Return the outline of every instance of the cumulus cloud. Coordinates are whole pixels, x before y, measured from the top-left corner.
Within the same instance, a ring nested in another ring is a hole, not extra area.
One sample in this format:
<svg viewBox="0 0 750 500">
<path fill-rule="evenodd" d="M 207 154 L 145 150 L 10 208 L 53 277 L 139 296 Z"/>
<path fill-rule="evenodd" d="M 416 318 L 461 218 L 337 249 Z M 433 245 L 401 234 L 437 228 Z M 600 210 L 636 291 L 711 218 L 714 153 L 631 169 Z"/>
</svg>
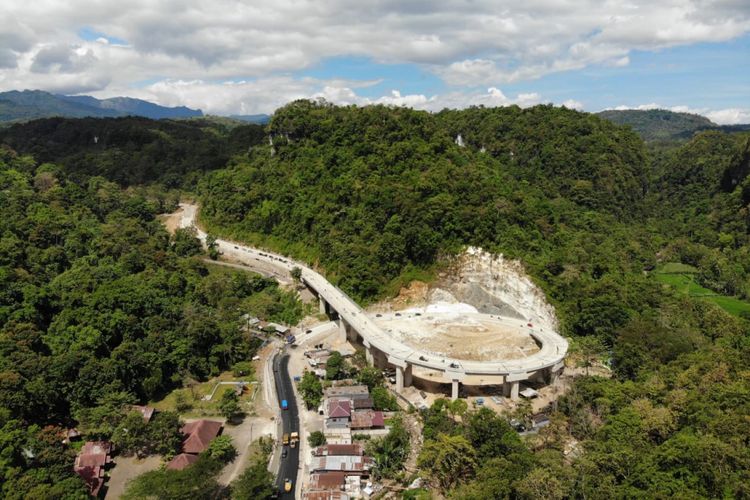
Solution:
<svg viewBox="0 0 750 500">
<path fill-rule="evenodd" d="M 379 63 L 411 63 L 442 78 L 450 88 L 440 96 L 388 94 L 371 100 L 399 105 L 430 107 L 442 102 L 504 102 L 501 97 L 482 90 L 592 65 L 626 66 L 633 50 L 651 51 L 683 44 L 724 41 L 750 32 L 750 2 L 731 0 L 632 0 L 624 2 L 537 0 L 522 3 L 508 0 L 459 0 L 395 2 L 391 0 L 362 0 L 353 4 L 344 0 L 276 0 L 272 2 L 247 2 L 240 0 L 134 0 L 127 2 L 103 2 L 95 0 L 39 1 L 4 0 L 0 5 L 0 89 L 29 88 L 75 92 L 97 91 L 102 95 L 154 94 L 162 104 L 178 103 L 168 90 L 189 101 L 178 102 L 207 109 L 243 112 L 229 107 L 239 104 L 255 108 L 255 99 L 275 103 L 286 97 L 320 95 L 338 102 L 362 102 L 355 90 L 359 83 L 315 82 L 290 77 L 328 57 L 361 56 Z M 530 94 L 509 99 L 523 105 L 542 99 Z M 144 88 L 143 81 L 160 82 L 160 87 Z M 90 40 L 80 34 L 85 29 L 97 34 Z"/>
</svg>

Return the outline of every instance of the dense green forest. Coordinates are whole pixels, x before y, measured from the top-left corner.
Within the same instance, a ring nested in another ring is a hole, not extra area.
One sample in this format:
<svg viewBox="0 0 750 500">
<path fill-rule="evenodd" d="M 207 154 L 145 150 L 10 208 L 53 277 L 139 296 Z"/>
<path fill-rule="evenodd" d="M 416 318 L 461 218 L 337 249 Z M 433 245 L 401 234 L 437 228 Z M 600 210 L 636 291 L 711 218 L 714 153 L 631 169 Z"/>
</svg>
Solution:
<svg viewBox="0 0 750 500">
<path fill-rule="evenodd" d="M 118 422 L 125 417 L 124 405 L 156 398 L 189 378 L 204 379 L 252 356 L 256 345 L 239 329 L 241 312 L 251 312 L 270 319 L 298 319 L 302 310 L 295 298 L 279 290 L 274 281 L 242 272 L 210 269 L 201 259 L 192 257 L 202 252 L 198 240 L 187 230 L 180 230 L 172 238 L 154 216 L 174 208 L 174 200 L 137 189 L 126 190 L 101 177 L 91 177 L 81 183 L 71 181 L 65 167 L 43 163 L 5 148 L 0 149 L 0 479 L 0 498 L 57 498 L 86 496 L 82 482 L 71 472 L 75 452 L 62 444 L 63 430 L 77 425 L 87 438 L 112 438 L 117 442 Z M 173 429 L 160 438 L 162 454 L 180 445 L 177 419 L 166 413 L 153 429 Z"/>
<path fill-rule="evenodd" d="M 277 111 L 267 128 L 222 128 L 220 124 L 180 124 L 134 120 L 41 120 L 3 131 L 2 140 L 31 158 L 3 150 L 1 200 L 0 393 L 2 433 L 0 467 L 9 491 L 54 491 L 72 481 L 61 457 L 49 462 L 24 458 L 22 444 L 46 442 L 43 425 L 60 425 L 109 409 L 106 392 L 143 400 L 178 383 L 186 375 L 207 376 L 249 354 L 233 326 L 236 304 L 274 304 L 265 314 L 295 314 L 291 303 L 269 282 L 256 278 L 219 279 L 206 265 L 189 257 L 197 248 L 189 233 L 171 239 L 153 217 L 175 203 L 162 187 L 196 189 L 201 200 L 203 223 L 217 233 L 273 248 L 320 266 L 328 277 L 364 303 L 392 292 L 415 276 L 427 275 L 468 244 L 519 259 L 556 306 L 563 334 L 611 363 L 613 378 L 580 377 L 559 404 L 551 426 L 537 438 L 521 441 L 504 420 L 440 403 L 423 414 L 425 445 L 420 463 L 431 484 L 455 498 L 726 498 L 750 496 L 750 327 L 744 311 L 691 293 L 692 288 L 744 303 L 750 298 L 750 175 L 750 134 L 711 130 L 681 141 L 649 146 L 631 129 L 589 114 L 549 106 L 448 110 L 435 114 L 386 106 L 342 107 L 300 100 Z M 695 284 L 680 290 L 663 277 L 674 269 L 687 272 Z M 122 190 L 123 185 L 157 182 L 161 188 Z"/>
<path fill-rule="evenodd" d="M 506 444 L 500 428 L 496 446 L 480 448 L 475 467 L 431 474 L 436 484 L 457 498 L 741 497 L 750 495 L 750 386 L 746 368 L 750 358 L 748 318 L 705 300 L 677 292 L 653 274 L 669 262 L 691 267 L 699 284 L 715 293 L 746 301 L 750 295 L 748 134 L 713 131 L 699 133 L 689 141 L 651 149 L 630 129 L 589 114 L 547 106 L 467 109 L 436 114 L 377 106 L 359 108 L 304 101 L 290 104 L 275 114 L 267 130 L 274 143 L 233 159 L 227 169 L 212 172 L 200 184 L 204 222 L 220 233 L 275 248 L 323 266 L 327 275 L 360 300 L 377 298 L 470 243 L 520 259 L 556 306 L 564 334 L 600 342 L 613 368 L 613 379 L 581 378 L 561 403 L 555 434 L 541 443 Z M 450 466 L 450 451 L 472 449 L 453 435 L 475 442 L 447 409 L 436 409 L 455 421 L 440 434 L 426 435 L 427 465 L 443 457 Z M 571 437 L 577 443 L 571 456 Z"/>
<path fill-rule="evenodd" d="M 180 187 L 184 189 L 191 189 L 203 173 L 209 170 L 224 167 L 231 156 L 245 151 L 264 140 L 263 126 L 253 124 L 242 125 L 210 119 L 174 120 L 153 120 L 137 117 L 121 118 L 61 118 L 39 119 L 0 130 L 0 141 L 17 151 L 32 155 L 39 162 L 52 162 L 65 168 L 66 174 L 73 180 L 80 182 L 91 176 L 100 176 L 124 186 L 157 182 L 168 188 Z"/>
</svg>

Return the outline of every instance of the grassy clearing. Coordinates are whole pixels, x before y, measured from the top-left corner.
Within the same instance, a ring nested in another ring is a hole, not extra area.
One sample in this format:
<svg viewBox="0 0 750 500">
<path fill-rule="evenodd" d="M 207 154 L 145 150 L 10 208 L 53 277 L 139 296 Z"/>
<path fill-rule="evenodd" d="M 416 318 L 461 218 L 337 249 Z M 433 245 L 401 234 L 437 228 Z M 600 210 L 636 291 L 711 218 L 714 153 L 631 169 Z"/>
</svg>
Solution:
<svg viewBox="0 0 750 500">
<path fill-rule="evenodd" d="M 663 265 L 657 272 L 662 273 L 678 273 L 693 274 L 698 272 L 698 269 L 693 266 L 676 262 L 670 262 Z"/>
<path fill-rule="evenodd" d="M 679 293 L 711 302 L 717 305 L 732 315 L 739 316 L 745 314 L 750 314 L 750 303 L 741 300 L 734 297 L 724 296 L 702 286 L 696 282 L 694 275 L 698 269 L 688 265 L 677 263 L 667 263 L 656 271 L 654 275 L 658 281 L 671 287 Z"/>
<path fill-rule="evenodd" d="M 232 372 L 228 371 L 205 382 L 192 384 L 182 388 L 175 389 L 160 400 L 149 402 L 150 406 L 162 411 L 175 411 L 187 418 L 193 418 L 209 416 L 220 416 L 219 404 L 223 393 L 228 390 L 233 390 L 233 385 L 220 385 L 209 402 L 202 399 L 211 393 L 218 382 L 241 381 L 253 382 L 255 376 L 235 377 Z M 252 406 L 251 398 L 254 390 L 253 386 L 247 386 L 240 399 L 240 405 L 248 414 Z M 178 404 L 181 397 L 182 403 Z"/>
</svg>

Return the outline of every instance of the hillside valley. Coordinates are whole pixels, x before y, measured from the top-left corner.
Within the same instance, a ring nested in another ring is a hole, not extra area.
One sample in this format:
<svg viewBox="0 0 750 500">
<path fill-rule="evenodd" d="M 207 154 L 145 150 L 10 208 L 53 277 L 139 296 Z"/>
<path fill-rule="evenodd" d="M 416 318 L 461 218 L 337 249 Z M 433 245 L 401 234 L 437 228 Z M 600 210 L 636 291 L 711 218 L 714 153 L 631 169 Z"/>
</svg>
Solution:
<svg viewBox="0 0 750 500">
<path fill-rule="evenodd" d="M 296 295 L 266 278 L 206 263 L 207 255 L 188 228 L 168 233 L 155 218 L 189 197 L 201 204 L 200 224 L 209 234 L 278 252 L 312 266 L 365 307 L 392 298 L 408 286 L 442 288 L 456 299 L 498 313 L 507 305 L 525 319 L 535 310 L 539 319 L 571 340 L 570 366 L 606 366 L 613 376 L 578 375 L 550 412 L 551 424 L 535 436 L 520 436 L 505 417 L 484 408 L 468 408 L 463 416 L 439 404 L 415 413 L 421 424 L 424 449 L 420 472 L 436 493 L 449 498 L 532 498 L 542 485 L 550 498 L 748 497 L 750 480 L 750 317 L 741 305 L 750 302 L 750 133 L 701 128 L 706 122 L 696 119 L 693 133 L 654 148 L 629 125 L 620 125 L 596 115 L 553 106 L 476 107 L 432 113 L 388 106 L 342 106 L 301 99 L 276 111 L 267 125 L 120 117 L 39 119 L 0 129 L 0 394 L 1 495 L 8 498 L 80 498 L 83 486 L 67 465 L 74 453 L 53 437 L 74 425 L 90 438 L 122 437 L 122 405 L 149 402 L 197 381 L 205 382 L 255 355 L 257 344 L 238 327 L 241 309 L 265 320 L 295 324 L 307 313 Z M 429 451 L 451 445 L 469 454 L 471 467 L 449 481 L 429 465 Z M 411 477 L 383 468 L 391 481 L 406 488 Z M 28 445 L 44 451 L 34 460 L 23 454 Z"/>
</svg>

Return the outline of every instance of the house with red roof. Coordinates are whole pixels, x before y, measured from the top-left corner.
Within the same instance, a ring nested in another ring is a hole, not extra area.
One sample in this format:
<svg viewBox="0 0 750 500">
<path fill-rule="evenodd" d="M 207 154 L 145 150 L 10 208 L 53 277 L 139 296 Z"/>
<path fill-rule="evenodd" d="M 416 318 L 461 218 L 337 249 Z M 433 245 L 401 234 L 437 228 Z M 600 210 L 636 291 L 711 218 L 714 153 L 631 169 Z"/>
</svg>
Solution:
<svg viewBox="0 0 750 500">
<path fill-rule="evenodd" d="M 104 467 L 112 462 L 111 454 L 112 448 L 111 443 L 104 441 L 87 441 L 76 458 L 74 465 L 74 472 L 85 481 L 92 496 L 98 496 L 105 480 L 104 475 Z"/>
<path fill-rule="evenodd" d="M 220 434 L 223 426 L 221 422 L 202 419 L 185 424 L 182 429 L 182 433 L 186 436 L 183 442 L 183 453 L 198 454 L 207 449 L 212 440 Z"/>
<path fill-rule="evenodd" d="M 327 404 L 325 427 L 330 429 L 333 428 L 348 428 L 349 426 L 351 415 L 351 404 L 349 400 L 337 399 L 330 399 Z"/>
</svg>

